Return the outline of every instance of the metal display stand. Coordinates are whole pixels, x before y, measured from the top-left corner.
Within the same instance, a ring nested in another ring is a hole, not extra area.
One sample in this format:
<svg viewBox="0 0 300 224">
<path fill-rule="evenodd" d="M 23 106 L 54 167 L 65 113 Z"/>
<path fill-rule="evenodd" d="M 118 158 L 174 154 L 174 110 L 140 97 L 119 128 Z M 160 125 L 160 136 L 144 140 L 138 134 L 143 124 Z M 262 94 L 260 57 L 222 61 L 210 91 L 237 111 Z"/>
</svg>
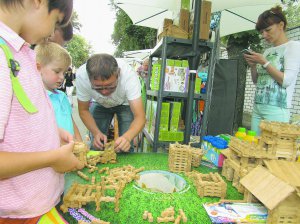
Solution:
<svg viewBox="0 0 300 224">
<path fill-rule="evenodd" d="M 164 147 L 169 146 L 170 142 L 159 141 L 159 128 L 161 116 L 162 103 L 164 98 L 183 99 L 187 100 L 186 108 L 184 108 L 186 113 L 185 120 L 184 143 L 188 144 L 190 140 L 191 128 L 191 120 L 193 113 L 193 103 L 195 99 L 200 100 L 200 99 L 205 101 L 205 105 L 204 112 L 201 124 L 201 136 L 206 135 L 207 121 L 211 96 L 211 88 L 212 82 L 211 73 L 214 69 L 215 62 L 214 57 L 213 43 L 205 41 L 199 41 L 200 11 L 201 0 L 195 0 L 195 9 L 194 20 L 195 21 L 194 28 L 193 38 L 192 40 L 169 37 L 164 37 L 156 46 L 150 56 L 147 86 L 147 96 L 154 96 L 157 100 L 157 104 L 154 136 L 152 137 L 144 127 L 143 132 L 143 137 L 144 135 L 153 148 L 153 152 L 157 152 L 158 147 Z M 167 59 L 184 59 L 189 61 L 189 70 L 191 71 L 189 77 L 189 85 L 187 93 L 164 91 L 165 73 L 166 63 Z M 199 65 L 201 55 L 210 51 L 209 68 L 206 88 L 207 90 L 205 94 L 194 94 L 196 73 Z M 157 91 L 150 90 L 150 76 L 152 68 L 152 60 L 154 57 L 161 58 L 162 61 L 160 77 L 159 90 Z M 142 137 L 142 146 L 143 144 L 143 138 Z"/>
</svg>

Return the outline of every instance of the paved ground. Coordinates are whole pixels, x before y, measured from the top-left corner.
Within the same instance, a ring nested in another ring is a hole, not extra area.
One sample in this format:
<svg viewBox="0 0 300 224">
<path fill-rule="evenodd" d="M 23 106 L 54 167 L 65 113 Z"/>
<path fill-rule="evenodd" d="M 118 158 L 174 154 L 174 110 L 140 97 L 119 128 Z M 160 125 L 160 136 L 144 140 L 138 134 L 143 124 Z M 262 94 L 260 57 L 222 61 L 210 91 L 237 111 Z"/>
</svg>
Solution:
<svg viewBox="0 0 300 224">
<path fill-rule="evenodd" d="M 83 139 L 84 140 L 87 133 L 87 129 L 81 120 L 79 116 L 78 109 L 77 99 L 76 96 L 73 96 L 73 118 L 76 124 L 79 129 L 81 135 Z"/>
</svg>

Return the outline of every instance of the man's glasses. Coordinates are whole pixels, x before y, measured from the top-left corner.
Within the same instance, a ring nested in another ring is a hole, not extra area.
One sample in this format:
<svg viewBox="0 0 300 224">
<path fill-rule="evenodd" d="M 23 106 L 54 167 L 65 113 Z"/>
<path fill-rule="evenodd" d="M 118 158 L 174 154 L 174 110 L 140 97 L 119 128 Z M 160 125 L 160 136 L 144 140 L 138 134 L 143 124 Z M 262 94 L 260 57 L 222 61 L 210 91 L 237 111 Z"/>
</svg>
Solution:
<svg viewBox="0 0 300 224">
<path fill-rule="evenodd" d="M 106 86 L 94 86 L 92 83 L 92 89 L 97 91 L 101 91 L 105 90 L 112 91 L 116 89 L 118 85 L 118 78 L 117 78 L 114 83 L 114 84 Z"/>
<path fill-rule="evenodd" d="M 98 91 L 108 90 L 111 91 L 116 89 L 117 87 L 117 85 L 113 85 L 115 86 L 95 86 L 97 87 L 93 86 L 92 85 L 92 89 Z"/>
</svg>

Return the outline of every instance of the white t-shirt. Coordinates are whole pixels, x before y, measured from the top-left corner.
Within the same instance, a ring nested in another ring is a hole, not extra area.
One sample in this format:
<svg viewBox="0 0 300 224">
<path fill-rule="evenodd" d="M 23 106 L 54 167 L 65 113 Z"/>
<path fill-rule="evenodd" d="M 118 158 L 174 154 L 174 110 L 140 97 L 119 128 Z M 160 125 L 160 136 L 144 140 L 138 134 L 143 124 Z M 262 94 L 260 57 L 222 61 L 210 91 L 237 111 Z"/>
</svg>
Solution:
<svg viewBox="0 0 300 224">
<path fill-rule="evenodd" d="M 256 92 L 254 100 L 256 104 L 266 104 L 280 107 L 285 108 L 291 108 L 292 97 L 294 92 L 296 82 L 300 67 L 300 41 L 288 41 L 288 42 L 278 46 L 269 48 L 263 54 L 266 59 L 275 67 L 279 70 L 284 73 L 283 85 L 278 84 L 261 65 L 257 65 L 258 77 L 256 88 Z"/>
<path fill-rule="evenodd" d="M 77 98 L 81 101 L 87 102 L 93 99 L 101 105 L 107 108 L 114 107 L 120 105 L 129 105 L 128 101 L 137 99 L 137 98 L 141 97 L 141 86 L 138 77 L 136 73 L 124 60 L 120 59 L 116 59 L 120 70 L 120 74 L 118 82 L 118 85 L 116 89 L 112 94 L 108 96 L 104 96 L 98 92 L 92 89 L 91 85 L 86 69 L 86 64 L 82 65 L 76 72 L 76 90 Z"/>
</svg>

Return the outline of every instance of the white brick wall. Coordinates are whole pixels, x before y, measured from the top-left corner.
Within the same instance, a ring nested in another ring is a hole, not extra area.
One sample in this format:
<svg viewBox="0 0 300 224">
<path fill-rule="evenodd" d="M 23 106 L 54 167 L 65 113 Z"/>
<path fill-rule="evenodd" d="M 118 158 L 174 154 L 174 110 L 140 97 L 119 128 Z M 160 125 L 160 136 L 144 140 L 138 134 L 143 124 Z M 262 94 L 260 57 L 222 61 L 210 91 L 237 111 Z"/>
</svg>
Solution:
<svg viewBox="0 0 300 224">
<path fill-rule="evenodd" d="M 255 90 L 255 85 L 252 83 L 250 71 L 249 70 L 247 74 L 246 85 L 244 103 L 244 112 L 252 113 L 253 105 L 253 101 Z M 300 75 L 298 74 L 295 90 L 293 97 L 292 104 L 291 115 L 298 114 L 300 114 Z M 300 41 L 300 27 L 296 27 L 291 30 L 287 31 L 287 35 L 290 40 L 296 40 Z"/>
</svg>

